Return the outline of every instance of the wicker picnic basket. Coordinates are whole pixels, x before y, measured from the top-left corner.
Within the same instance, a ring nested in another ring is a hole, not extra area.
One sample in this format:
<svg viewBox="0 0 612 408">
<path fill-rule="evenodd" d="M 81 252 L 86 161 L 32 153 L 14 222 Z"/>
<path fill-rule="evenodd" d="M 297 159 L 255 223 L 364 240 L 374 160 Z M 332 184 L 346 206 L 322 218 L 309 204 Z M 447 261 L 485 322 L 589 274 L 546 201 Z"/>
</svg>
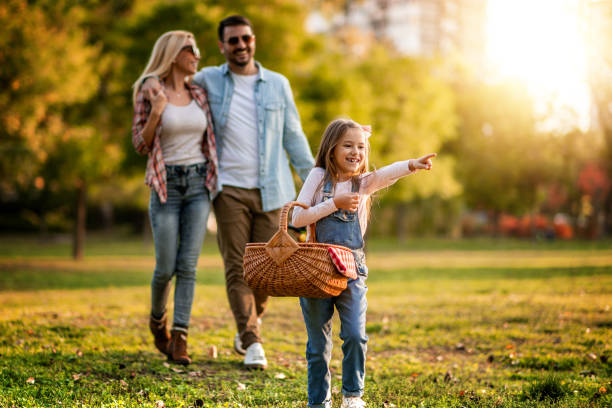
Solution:
<svg viewBox="0 0 612 408">
<path fill-rule="evenodd" d="M 286 204 L 282 209 L 279 222 L 279 231 L 266 243 L 248 243 L 244 255 L 244 276 L 247 283 L 252 289 L 264 292 L 272 296 L 289 296 L 323 298 L 339 295 L 347 286 L 347 276 L 340 273 L 330 258 L 328 247 L 334 247 L 341 251 L 352 252 L 349 248 L 341 246 L 315 242 L 314 224 L 309 226 L 310 238 L 308 243 L 298 243 L 287 233 L 287 220 L 289 211 L 294 205 L 307 209 L 307 205 L 294 201 Z"/>
</svg>

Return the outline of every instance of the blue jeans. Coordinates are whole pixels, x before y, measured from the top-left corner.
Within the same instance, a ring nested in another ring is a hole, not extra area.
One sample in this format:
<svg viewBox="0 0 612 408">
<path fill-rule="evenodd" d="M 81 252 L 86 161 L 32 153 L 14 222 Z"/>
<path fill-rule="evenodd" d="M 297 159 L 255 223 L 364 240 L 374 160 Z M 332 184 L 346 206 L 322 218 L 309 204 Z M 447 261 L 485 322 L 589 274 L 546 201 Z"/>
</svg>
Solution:
<svg viewBox="0 0 612 408">
<path fill-rule="evenodd" d="M 365 276 L 361 275 L 357 279 L 349 280 L 347 287 L 340 295 L 330 298 L 299 298 L 308 335 L 306 354 L 308 369 L 308 402 L 310 407 L 331 407 L 331 376 L 329 368 L 332 346 L 332 318 L 335 306 L 338 311 L 341 323 L 340 337 L 343 341 L 342 349 L 343 353 L 342 372 L 342 394 L 348 397 L 363 396 L 365 369 L 365 359 L 368 339 L 365 329 L 367 306 Z"/>
<path fill-rule="evenodd" d="M 206 230 L 206 225 L 210 209 L 210 201 L 208 191 L 205 186 L 206 167 L 203 163 L 187 166 L 166 166 L 167 174 L 167 188 L 168 196 L 165 204 L 161 203 L 155 191 L 151 190 L 149 211 L 155 246 L 156 264 L 151 286 L 151 316 L 159 318 L 165 313 L 172 277 L 176 276 L 174 299 L 173 329 L 187 331 L 189 324 L 195 288 L 196 269 Z"/>
</svg>

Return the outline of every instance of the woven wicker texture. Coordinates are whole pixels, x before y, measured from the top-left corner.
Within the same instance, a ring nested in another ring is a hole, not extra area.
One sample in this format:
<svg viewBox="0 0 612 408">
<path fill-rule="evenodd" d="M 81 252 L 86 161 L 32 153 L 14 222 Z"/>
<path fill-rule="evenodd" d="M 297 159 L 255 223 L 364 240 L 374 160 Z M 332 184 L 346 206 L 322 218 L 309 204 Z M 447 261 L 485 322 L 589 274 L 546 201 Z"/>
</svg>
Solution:
<svg viewBox="0 0 612 408">
<path fill-rule="evenodd" d="M 347 277 L 338 272 L 331 260 L 327 247 L 332 246 L 341 250 L 352 252 L 348 247 L 312 242 L 298 243 L 287 233 L 287 220 L 290 209 L 296 205 L 306 209 L 308 206 L 294 201 L 285 205 L 281 211 L 278 232 L 266 243 L 251 243 L 247 244 L 244 257 L 244 276 L 246 281 L 251 288 L 264 292 L 272 296 L 291 296 L 325 298 L 339 295 L 347 286 Z M 309 225 L 311 241 L 315 241 L 314 226 Z"/>
</svg>

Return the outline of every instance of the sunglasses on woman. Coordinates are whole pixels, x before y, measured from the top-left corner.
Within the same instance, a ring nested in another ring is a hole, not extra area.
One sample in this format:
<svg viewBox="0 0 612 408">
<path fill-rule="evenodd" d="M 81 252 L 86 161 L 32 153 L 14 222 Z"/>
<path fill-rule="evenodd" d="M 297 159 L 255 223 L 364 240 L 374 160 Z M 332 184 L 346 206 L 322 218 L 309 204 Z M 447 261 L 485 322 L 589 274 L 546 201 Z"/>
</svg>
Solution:
<svg viewBox="0 0 612 408">
<path fill-rule="evenodd" d="M 240 36 L 236 36 L 230 37 L 227 39 L 227 43 L 231 45 L 237 45 L 241 39 L 245 44 L 249 44 L 250 43 L 254 40 L 255 36 L 252 34 L 247 34 Z"/>
<path fill-rule="evenodd" d="M 185 50 L 189 50 L 195 57 L 199 59 L 200 57 L 200 50 L 195 46 L 191 44 L 190 44 L 183 46 L 181 49 L 181 51 Z"/>
</svg>

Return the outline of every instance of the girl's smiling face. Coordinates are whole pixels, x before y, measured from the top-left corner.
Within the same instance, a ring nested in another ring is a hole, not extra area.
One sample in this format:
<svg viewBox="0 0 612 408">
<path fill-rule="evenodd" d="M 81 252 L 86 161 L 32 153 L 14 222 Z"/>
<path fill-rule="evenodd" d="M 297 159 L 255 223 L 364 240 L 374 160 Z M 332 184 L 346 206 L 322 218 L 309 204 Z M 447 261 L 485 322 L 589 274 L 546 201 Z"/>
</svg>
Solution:
<svg viewBox="0 0 612 408">
<path fill-rule="evenodd" d="M 338 143 L 334 148 L 332 156 L 337 168 L 338 172 L 339 181 L 345 181 L 359 173 L 360 168 L 364 165 L 364 161 L 366 153 L 366 140 L 363 131 L 359 128 L 349 128 L 340 138 Z"/>
</svg>

